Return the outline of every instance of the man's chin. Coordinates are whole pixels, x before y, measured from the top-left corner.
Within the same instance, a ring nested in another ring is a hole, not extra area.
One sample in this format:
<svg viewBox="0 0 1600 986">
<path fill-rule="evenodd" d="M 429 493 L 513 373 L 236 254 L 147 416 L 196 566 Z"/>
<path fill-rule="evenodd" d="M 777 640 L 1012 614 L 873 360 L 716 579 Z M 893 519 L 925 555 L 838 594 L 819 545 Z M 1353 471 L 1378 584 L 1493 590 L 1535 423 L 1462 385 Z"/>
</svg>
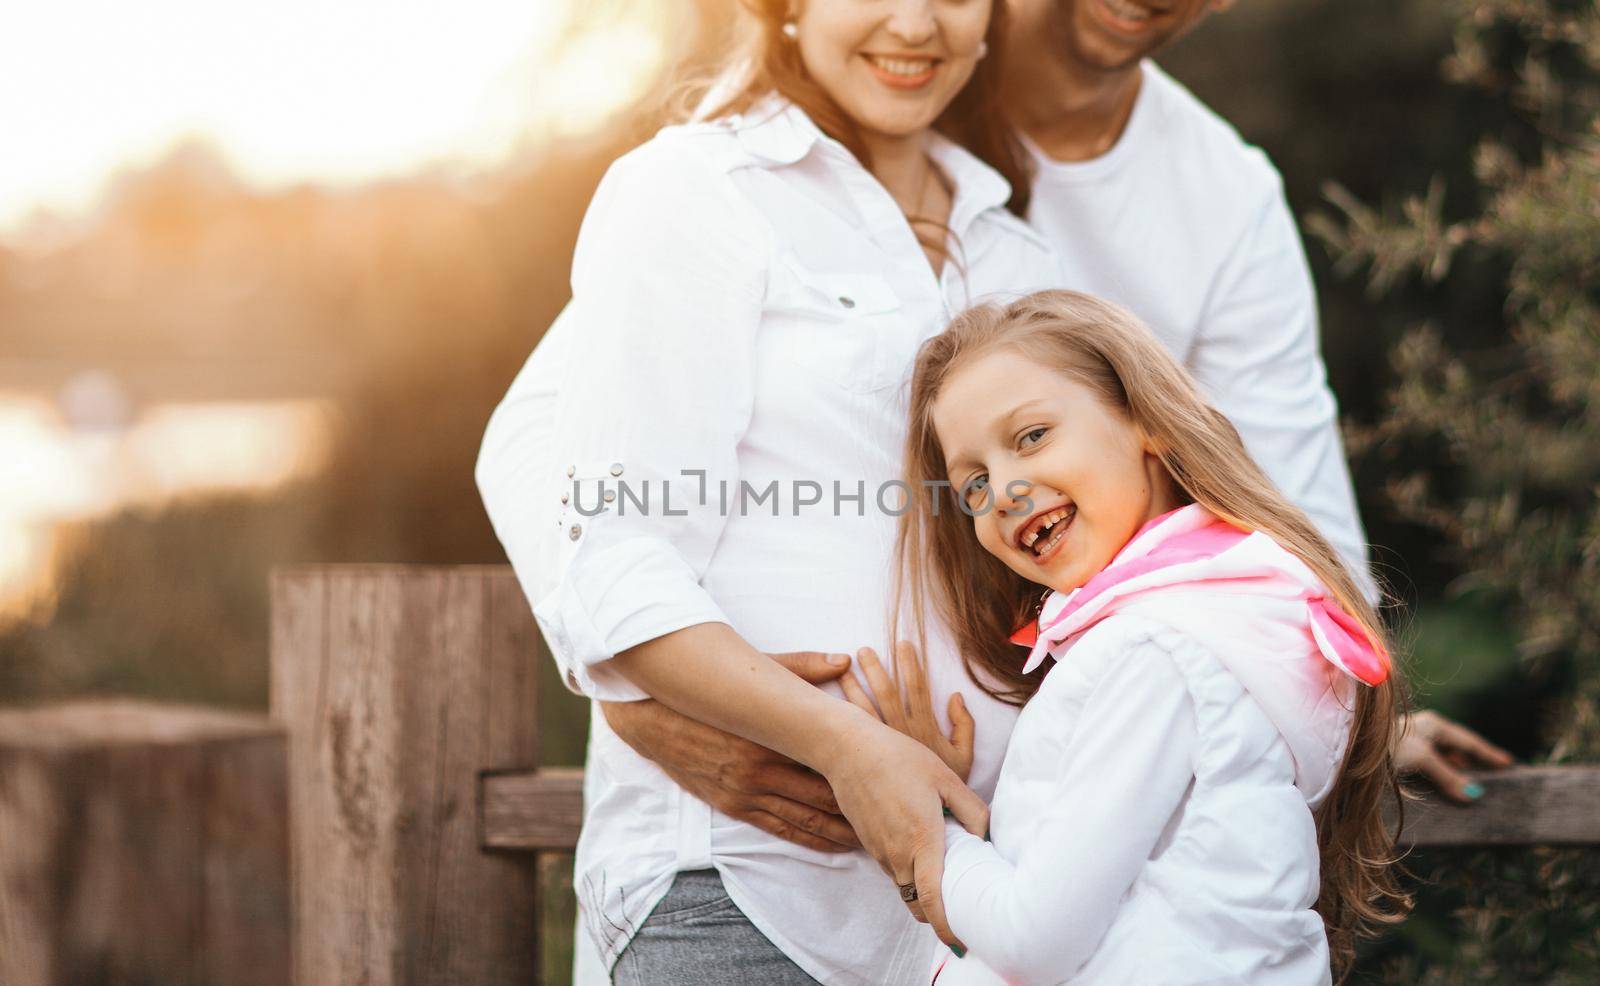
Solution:
<svg viewBox="0 0 1600 986">
<path fill-rule="evenodd" d="M 1122 71 L 1136 65 L 1145 57 L 1162 46 L 1160 39 L 1148 44 L 1133 44 L 1106 31 L 1095 21 L 1093 13 L 1083 3 L 1057 27 L 1067 48 L 1085 68 L 1106 72 Z"/>
<path fill-rule="evenodd" d="M 1083 68 L 1105 73 L 1123 72 L 1136 65 L 1149 53 L 1141 48 L 1136 49 L 1099 37 L 1085 37 L 1080 34 L 1069 47 Z"/>
</svg>

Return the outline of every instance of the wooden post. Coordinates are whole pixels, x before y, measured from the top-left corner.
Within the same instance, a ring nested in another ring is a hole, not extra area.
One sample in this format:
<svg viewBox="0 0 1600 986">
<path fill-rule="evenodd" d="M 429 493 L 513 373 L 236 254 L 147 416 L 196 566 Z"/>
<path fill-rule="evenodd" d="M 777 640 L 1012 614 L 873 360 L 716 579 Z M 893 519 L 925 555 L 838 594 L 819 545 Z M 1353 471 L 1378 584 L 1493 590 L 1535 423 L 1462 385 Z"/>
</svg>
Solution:
<svg viewBox="0 0 1600 986">
<path fill-rule="evenodd" d="M 283 986 L 290 972 L 284 736 L 264 717 L 188 707 L 108 700 L 0 712 L 0 982 L 10 986 L 161 983 L 165 986 Z"/>
<path fill-rule="evenodd" d="M 538 763 L 535 678 L 541 645 L 529 608 L 512 574 L 505 567 L 319 566 L 279 570 L 272 580 L 272 712 L 288 727 L 296 986 L 510 984 L 536 983 L 536 861 L 532 855 L 484 852 L 479 824 L 478 774 L 486 768 L 532 767 Z"/>
</svg>

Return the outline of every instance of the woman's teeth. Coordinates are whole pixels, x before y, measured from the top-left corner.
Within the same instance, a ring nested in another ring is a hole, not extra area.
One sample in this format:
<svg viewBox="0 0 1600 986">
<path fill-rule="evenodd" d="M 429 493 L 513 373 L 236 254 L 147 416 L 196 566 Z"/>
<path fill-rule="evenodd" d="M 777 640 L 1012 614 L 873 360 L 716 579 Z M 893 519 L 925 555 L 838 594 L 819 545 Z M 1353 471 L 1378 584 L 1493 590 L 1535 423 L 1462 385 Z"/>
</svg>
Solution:
<svg viewBox="0 0 1600 986">
<path fill-rule="evenodd" d="M 915 77 L 925 75 L 933 69 L 934 61 L 930 59 L 903 59 L 885 58 L 868 54 L 867 59 L 876 67 L 890 74 L 907 77 Z"/>
<path fill-rule="evenodd" d="M 1150 18 L 1151 12 L 1146 9 L 1125 0 L 1101 0 L 1104 4 L 1113 14 L 1122 19 L 1130 21 L 1142 21 Z"/>
<path fill-rule="evenodd" d="M 1075 506 L 1055 509 L 1045 516 L 1042 522 L 1023 536 L 1022 541 L 1024 546 L 1031 549 L 1036 556 L 1041 555 L 1051 548 L 1064 537 L 1070 524 L 1060 523 L 1075 516 Z"/>
</svg>

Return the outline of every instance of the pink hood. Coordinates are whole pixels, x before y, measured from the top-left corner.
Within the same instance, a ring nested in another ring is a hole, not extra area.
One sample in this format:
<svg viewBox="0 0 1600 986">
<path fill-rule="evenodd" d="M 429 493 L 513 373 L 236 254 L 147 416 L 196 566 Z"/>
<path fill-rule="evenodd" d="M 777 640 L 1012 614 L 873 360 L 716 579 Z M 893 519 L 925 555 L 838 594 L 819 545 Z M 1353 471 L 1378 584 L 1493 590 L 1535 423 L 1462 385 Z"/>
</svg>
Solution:
<svg viewBox="0 0 1600 986">
<path fill-rule="evenodd" d="M 1296 784 L 1314 808 L 1330 790 L 1344 753 L 1357 681 L 1375 686 L 1388 678 L 1391 658 L 1370 641 L 1357 622 L 1342 610 L 1307 566 L 1265 534 L 1241 532 L 1198 505 L 1188 505 L 1150 521 L 1102 571 L 1072 593 L 1051 592 L 1038 618 L 1010 639 L 1032 649 L 1022 671 L 1032 672 L 1050 655 L 1061 661 L 1084 631 L 1116 612 L 1142 615 L 1196 637 L 1239 680 L 1287 742 L 1296 764 Z"/>
</svg>

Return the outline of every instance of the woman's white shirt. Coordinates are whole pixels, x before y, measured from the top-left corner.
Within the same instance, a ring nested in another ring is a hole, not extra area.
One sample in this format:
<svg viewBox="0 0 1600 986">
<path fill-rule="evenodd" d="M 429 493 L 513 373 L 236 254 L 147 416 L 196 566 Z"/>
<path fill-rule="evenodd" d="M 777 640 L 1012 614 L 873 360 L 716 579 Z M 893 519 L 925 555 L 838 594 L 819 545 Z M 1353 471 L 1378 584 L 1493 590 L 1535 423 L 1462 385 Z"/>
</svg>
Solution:
<svg viewBox="0 0 1600 986">
<path fill-rule="evenodd" d="M 608 665 L 620 650 L 693 624 L 723 621 L 764 651 L 886 649 L 888 591 L 906 419 L 904 387 L 916 348 L 970 302 L 1053 286 L 1055 259 L 1038 235 L 1003 208 L 1010 189 L 998 174 L 951 142 L 935 136 L 929 151 L 956 188 L 949 224 L 959 248 L 937 279 L 898 206 L 871 174 L 792 105 L 771 101 L 740 118 L 669 128 L 612 165 L 585 217 L 573 263 L 573 300 L 536 349 L 489 422 L 476 474 L 488 512 L 569 686 L 596 699 L 625 700 L 644 696 Z M 924 983 L 933 940 L 897 899 L 892 883 L 865 853 L 823 854 L 799 847 L 712 811 L 619 741 L 597 709 L 591 724 L 589 794 L 575 877 L 583 918 L 608 967 L 667 888 L 675 871 L 715 865 L 739 908 L 798 965 L 826 984 Z M 948 638 L 936 632 L 927 657 L 938 710 L 959 689 L 978 721 L 973 787 L 988 796 L 1016 713 L 969 684 Z"/>
</svg>

